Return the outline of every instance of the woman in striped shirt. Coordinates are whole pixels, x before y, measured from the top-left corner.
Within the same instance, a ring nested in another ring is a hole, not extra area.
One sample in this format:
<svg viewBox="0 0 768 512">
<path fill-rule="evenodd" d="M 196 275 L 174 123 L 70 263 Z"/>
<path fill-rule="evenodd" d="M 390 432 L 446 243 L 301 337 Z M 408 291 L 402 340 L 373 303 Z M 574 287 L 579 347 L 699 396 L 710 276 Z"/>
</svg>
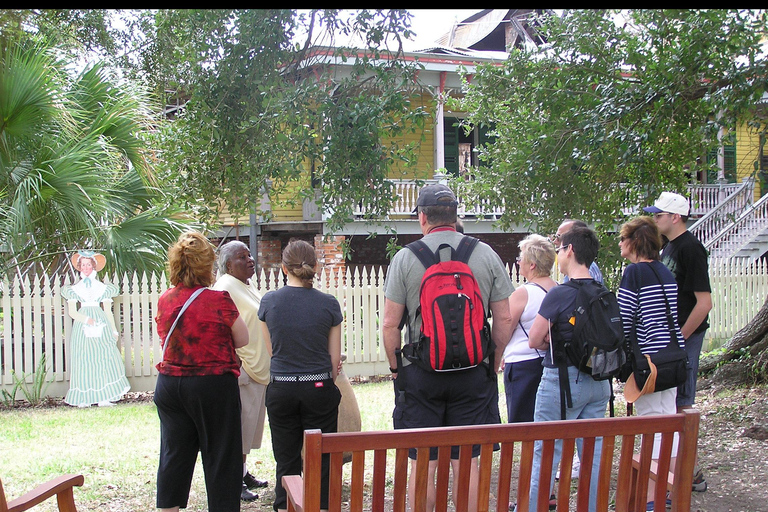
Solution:
<svg viewBox="0 0 768 512">
<path fill-rule="evenodd" d="M 636 343 L 643 355 L 650 355 L 666 347 L 671 341 L 671 331 L 666 312 L 667 301 L 674 321 L 673 327 L 680 347 L 684 348 L 682 335 L 679 328 L 677 317 L 677 286 L 674 276 L 659 260 L 659 254 L 661 247 L 661 236 L 652 217 L 642 216 L 624 224 L 621 228 L 619 245 L 621 256 L 630 262 L 623 274 L 618 293 L 618 299 L 626 338 L 631 343 Z M 639 396 L 633 403 L 638 416 L 658 414 L 676 414 L 676 401 L 677 387 L 672 388 Z M 649 481 L 648 499 L 653 500 L 654 481 Z M 658 457 L 660 439 L 654 443 L 654 458 Z M 649 510 L 653 510 L 652 502 L 649 502 Z M 674 453 L 677 449 L 675 440 Z"/>
</svg>

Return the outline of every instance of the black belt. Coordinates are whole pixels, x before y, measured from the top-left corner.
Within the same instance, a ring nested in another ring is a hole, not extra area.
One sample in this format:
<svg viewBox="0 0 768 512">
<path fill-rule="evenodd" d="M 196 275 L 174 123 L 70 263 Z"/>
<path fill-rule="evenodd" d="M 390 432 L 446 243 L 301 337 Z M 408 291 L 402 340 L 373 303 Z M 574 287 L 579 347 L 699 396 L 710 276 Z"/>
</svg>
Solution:
<svg viewBox="0 0 768 512">
<path fill-rule="evenodd" d="M 271 375 L 271 382 L 310 382 L 314 381 L 327 380 L 332 378 L 331 372 L 325 372 L 323 373 L 313 374 L 291 375 Z"/>
</svg>

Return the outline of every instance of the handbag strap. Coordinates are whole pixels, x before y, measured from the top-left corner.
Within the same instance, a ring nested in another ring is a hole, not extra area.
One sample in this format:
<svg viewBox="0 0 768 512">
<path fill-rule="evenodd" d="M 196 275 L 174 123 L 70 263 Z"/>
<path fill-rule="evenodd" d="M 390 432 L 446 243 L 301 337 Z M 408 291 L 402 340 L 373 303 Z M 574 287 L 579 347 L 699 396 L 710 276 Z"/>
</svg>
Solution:
<svg viewBox="0 0 768 512">
<path fill-rule="evenodd" d="M 665 303 L 667 323 L 670 334 L 670 342 L 674 343 L 676 347 L 680 348 L 676 330 L 674 318 L 672 314 L 671 309 L 667 295 L 665 290 L 664 285 L 658 272 L 650 262 L 648 265 L 656 276 L 660 284 L 661 290 L 663 294 Z"/>
<path fill-rule="evenodd" d="M 673 343 L 676 348 L 680 348 L 674 321 L 667 295 L 664 286 L 664 284 L 657 270 L 654 268 L 652 263 L 645 262 L 655 275 L 660 285 L 662 293 L 664 298 L 665 304 L 667 323 L 670 334 L 670 343 Z M 639 293 L 638 296 L 638 306 L 633 316 L 632 327 L 632 342 L 632 350 L 635 357 L 636 361 L 643 361 L 643 356 L 636 341 L 637 337 L 637 321 L 640 307 L 639 304 Z"/>
<path fill-rule="evenodd" d="M 182 307 L 172 325 L 167 333 L 162 353 L 164 358 L 165 352 L 169 343 L 170 338 L 177 324 L 179 319 L 192 302 L 207 288 L 202 287 L 193 292 L 192 294 L 187 300 Z"/>
</svg>

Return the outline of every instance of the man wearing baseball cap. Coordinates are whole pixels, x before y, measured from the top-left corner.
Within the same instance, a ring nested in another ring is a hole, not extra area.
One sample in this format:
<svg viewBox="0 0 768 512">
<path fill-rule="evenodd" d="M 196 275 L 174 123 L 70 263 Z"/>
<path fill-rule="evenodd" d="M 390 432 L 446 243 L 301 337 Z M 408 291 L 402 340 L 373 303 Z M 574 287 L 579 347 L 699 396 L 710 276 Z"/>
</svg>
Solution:
<svg viewBox="0 0 768 512">
<path fill-rule="evenodd" d="M 695 398 L 699 359 L 705 333 L 708 326 L 708 314 L 712 307 L 711 292 L 708 270 L 708 254 L 700 241 L 688 231 L 686 223 L 689 215 L 689 201 L 684 196 L 670 192 L 662 192 L 654 205 L 643 208 L 647 212 L 652 213 L 659 230 L 668 240 L 661 253 L 661 260 L 674 275 L 678 286 L 678 317 L 690 364 L 687 382 L 678 387 L 677 400 L 678 410 L 689 408 L 693 405 Z M 698 467 L 694 476 L 693 491 L 703 492 L 708 487 L 701 471 Z"/>
<path fill-rule="evenodd" d="M 491 247 L 479 241 L 467 262 L 478 283 L 484 307 L 492 313 L 491 337 L 496 347 L 493 363 L 485 361 L 477 366 L 456 371 L 431 371 L 398 355 L 413 347 L 403 346 L 402 331 L 406 325 L 405 343 L 418 343 L 422 317 L 418 313 L 421 281 L 426 269 L 411 249 L 405 247 L 395 254 L 388 268 L 384 289 L 383 341 L 397 391 L 393 420 L 395 429 L 500 423 L 497 371 L 503 356 L 503 351 L 512 334 L 513 328 L 508 299 L 514 289 L 500 257 Z M 458 201 L 452 190 L 443 184 L 431 184 L 422 188 L 418 196 L 416 212 L 423 237 L 421 241 L 432 251 L 438 251 L 443 260 L 450 259 L 450 248 L 457 249 L 465 236 L 456 230 Z M 434 472 L 437 466 L 437 451 L 430 450 L 429 473 L 427 491 L 428 511 L 435 508 Z M 479 474 L 477 459 L 480 449 L 478 444 L 472 451 L 473 462 L 470 467 L 470 493 L 476 493 Z M 454 480 L 454 489 L 458 489 L 458 451 L 451 454 Z M 415 499 L 416 471 L 411 471 L 409 482 L 409 500 Z M 415 469 L 416 451 L 410 450 L 411 466 Z M 471 494 L 469 503 L 476 503 L 476 496 Z"/>
</svg>

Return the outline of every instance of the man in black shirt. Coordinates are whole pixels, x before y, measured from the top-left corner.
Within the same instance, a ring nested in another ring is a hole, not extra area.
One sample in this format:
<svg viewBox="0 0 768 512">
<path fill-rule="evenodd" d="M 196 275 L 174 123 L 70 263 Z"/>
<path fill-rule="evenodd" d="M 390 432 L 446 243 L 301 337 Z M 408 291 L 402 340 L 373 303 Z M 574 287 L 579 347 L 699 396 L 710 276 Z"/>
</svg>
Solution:
<svg viewBox="0 0 768 512">
<path fill-rule="evenodd" d="M 708 314 L 712 307 L 711 291 L 708 269 L 708 255 L 705 248 L 697 238 L 687 230 L 687 222 L 689 211 L 688 199 L 678 194 L 663 191 L 653 206 L 643 208 L 647 212 L 652 213 L 659 230 L 668 240 L 661 253 L 661 260 L 674 275 L 678 286 L 678 317 L 682 334 L 685 340 L 685 349 L 688 354 L 690 365 L 687 382 L 678 387 L 677 402 L 678 410 L 689 408 L 694 404 L 700 353 L 708 323 Z M 706 482 L 703 477 L 701 470 L 697 470 L 694 479 L 693 491 L 706 491 Z"/>
</svg>

